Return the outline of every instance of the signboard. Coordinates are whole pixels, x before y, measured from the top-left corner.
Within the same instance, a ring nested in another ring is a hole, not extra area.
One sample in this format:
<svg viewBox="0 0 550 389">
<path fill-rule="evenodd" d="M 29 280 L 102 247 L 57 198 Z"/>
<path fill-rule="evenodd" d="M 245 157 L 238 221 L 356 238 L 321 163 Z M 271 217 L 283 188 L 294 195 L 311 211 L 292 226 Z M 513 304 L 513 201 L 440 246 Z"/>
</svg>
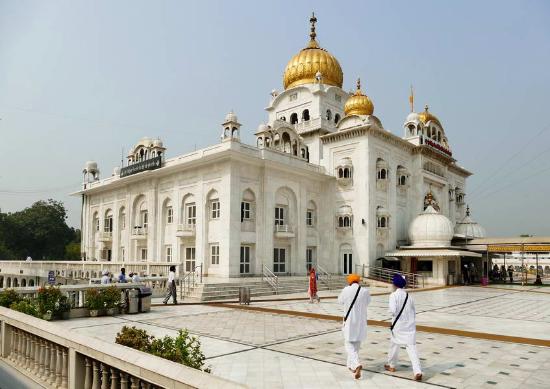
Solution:
<svg viewBox="0 0 550 389">
<path fill-rule="evenodd" d="M 120 172 L 120 177 L 122 178 L 131 175 L 139 173 L 144 171 L 157 169 L 161 167 L 162 163 L 162 156 L 158 156 L 153 158 L 152 158 L 138 162 L 128 166 L 122 168 Z"/>
<path fill-rule="evenodd" d="M 51 269 L 48 273 L 48 284 L 53 285 L 55 284 L 56 279 L 55 272 L 52 270 Z"/>
<path fill-rule="evenodd" d="M 550 252 L 550 245 L 540 244 L 527 244 L 523 245 L 519 244 L 520 245 L 488 245 L 486 249 L 490 252 L 505 252 L 503 253 L 510 252 Z"/>
</svg>

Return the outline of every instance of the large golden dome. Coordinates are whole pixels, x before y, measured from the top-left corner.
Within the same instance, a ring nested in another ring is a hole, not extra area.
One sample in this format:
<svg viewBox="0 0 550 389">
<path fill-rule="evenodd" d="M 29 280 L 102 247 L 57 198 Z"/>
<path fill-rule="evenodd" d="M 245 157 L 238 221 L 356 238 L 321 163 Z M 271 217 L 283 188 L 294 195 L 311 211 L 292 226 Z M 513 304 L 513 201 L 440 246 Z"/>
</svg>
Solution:
<svg viewBox="0 0 550 389">
<path fill-rule="evenodd" d="M 345 104 L 344 109 L 346 116 L 353 115 L 372 115 L 374 111 L 374 106 L 372 102 L 369 97 L 363 94 L 361 90 L 360 79 L 358 79 L 356 92 L 350 97 L 348 99 Z"/>
<path fill-rule="evenodd" d="M 313 14 L 310 20 L 311 25 L 310 40 L 307 46 L 292 58 L 288 63 L 285 69 L 283 81 L 284 87 L 286 89 L 304 84 L 315 83 L 317 72 L 320 72 L 322 83 L 337 86 L 341 88 L 343 83 L 343 73 L 340 65 L 336 58 L 326 50 L 320 47 L 316 39 L 315 24 L 317 20 Z"/>
<path fill-rule="evenodd" d="M 436 123 L 439 127 L 443 128 L 442 124 L 436 116 L 429 112 L 429 108 L 428 105 L 425 105 L 425 111 L 418 114 L 420 121 L 424 124 L 429 123 L 427 122 L 432 121 Z"/>
</svg>

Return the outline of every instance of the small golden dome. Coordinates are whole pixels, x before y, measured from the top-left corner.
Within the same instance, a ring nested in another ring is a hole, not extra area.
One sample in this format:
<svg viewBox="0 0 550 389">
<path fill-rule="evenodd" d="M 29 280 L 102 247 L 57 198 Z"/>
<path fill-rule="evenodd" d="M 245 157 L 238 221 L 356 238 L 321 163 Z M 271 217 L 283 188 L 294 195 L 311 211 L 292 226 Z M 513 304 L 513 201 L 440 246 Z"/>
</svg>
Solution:
<svg viewBox="0 0 550 389">
<path fill-rule="evenodd" d="M 374 106 L 369 97 L 362 93 L 360 83 L 360 79 L 358 79 L 356 92 L 350 97 L 348 99 L 345 104 L 344 109 L 346 116 L 353 115 L 372 115 L 374 111 Z"/>
<path fill-rule="evenodd" d="M 317 82 L 317 73 L 319 72 L 322 78 L 324 84 L 337 86 L 341 88 L 343 83 L 343 73 L 340 65 L 336 58 L 326 50 L 320 47 L 316 40 L 315 23 L 318 21 L 313 13 L 310 21 L 311 25 L 310 40 L 309 44 L 291 59 L 288 63 L 285 69 L 283 81 L 284 87 L 286 89 L 304 84 L 313 83 Z"/>
<path fill-rule="evenodd" d="M 424 112 L 418 114 L 418 116 L 420 120 L 424 124 L 429 123 L 427 122 L 432 121 L 436 123 L 439 127 L 443 128 L 443 127 L 438 118 L 427 110 L 429 109 L 428 105 L 425 105 L 425 109 Z"/>
</svg>

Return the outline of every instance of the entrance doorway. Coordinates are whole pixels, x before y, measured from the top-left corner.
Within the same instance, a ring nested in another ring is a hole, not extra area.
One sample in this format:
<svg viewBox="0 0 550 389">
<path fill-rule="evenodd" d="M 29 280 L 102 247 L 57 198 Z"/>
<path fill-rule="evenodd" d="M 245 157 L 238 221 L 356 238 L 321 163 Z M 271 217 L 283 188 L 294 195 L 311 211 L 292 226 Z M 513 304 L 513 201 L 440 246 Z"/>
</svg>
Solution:
<svg viewBox="0 0 550 389">
<path fill-rule="evenodd" d="M 185 272 L 194 271 L 196 263 L 195 262 L 195 247 L 186 247 L 185 250 Z"/>
<path fill-rule="evenodd" d="M 273 267 L 273 272 L 277 274 L 278 273 L 285 273 L 286 271 L 286 248 L 274 248 Z"/>
<path fill-rule="evenodd" d="M 346 275 L 351 274 L 353 271 L 353 262 L 352 253 L 350 252 L 344 252 L 342 255 L 343 274 Z"/>
<path fill-rule="evenodd" d="M 240 274 L 249 274 L 250 272 L 250 251 L 251 247 L 249 246 L 241 246 L 240 249 Z"/>
</svg>

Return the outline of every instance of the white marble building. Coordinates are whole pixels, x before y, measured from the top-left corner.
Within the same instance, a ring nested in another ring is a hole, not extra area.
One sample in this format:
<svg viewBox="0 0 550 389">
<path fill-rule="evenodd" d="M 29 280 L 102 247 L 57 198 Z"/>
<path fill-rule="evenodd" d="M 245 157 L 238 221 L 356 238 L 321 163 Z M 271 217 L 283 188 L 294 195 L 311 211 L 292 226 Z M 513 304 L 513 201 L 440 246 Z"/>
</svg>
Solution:
<svg viewBox="0 0 550 389">
<path fill-rule="evenodd" d="M 240 142 L 241 125 L 233 112 L 228 114 L 222 124 L 221 141 L 213 146 L 184 155 L 166 159 L 166 149 L 159 139 L 142 138 L 128 154 L 128 165 L 115 171 L 111 177 L 100 179 L 97 165 L 90 161 L 86 166 L 84 187 L 78 194 L 83 197 L 82 220 L 82 252 L 86 260 L 149 261 L 183 263 L 187 271 L 203 263 L 203 271 L 209 275 L 232 276 L 260 274 L 264 265 L 277 274 L 305 274 L 308 265 L 320 265 L 329 272 L 344 274 L 354 271 L 356 265 L 374 265 L 377 259 L 409 242 L 408 229 L 411 222 L 430 203 L 454 225 L 465 217 L 466 178 L 472 174 L 455 162 L 443 124 L 427 109 L 415 114 L 411 95 L 411 111 L 404 121 L 403 136 L 399 136 L 384 128 L 380 119 L 375 116 L 373 102 L 361 89 L 358 80 L 355 93 L 348 93 L 343 88 L 343 72 L 336 58 L 317 44 L 315 27 L 316 18 L 312 17 L 309 44 L 290 60 L 285 70 L 282 91 L 273 90 L 267 109 L 267 124 L 261 124 L 255 134 L 258 142 L 253 146 Z"/>
</svg>

